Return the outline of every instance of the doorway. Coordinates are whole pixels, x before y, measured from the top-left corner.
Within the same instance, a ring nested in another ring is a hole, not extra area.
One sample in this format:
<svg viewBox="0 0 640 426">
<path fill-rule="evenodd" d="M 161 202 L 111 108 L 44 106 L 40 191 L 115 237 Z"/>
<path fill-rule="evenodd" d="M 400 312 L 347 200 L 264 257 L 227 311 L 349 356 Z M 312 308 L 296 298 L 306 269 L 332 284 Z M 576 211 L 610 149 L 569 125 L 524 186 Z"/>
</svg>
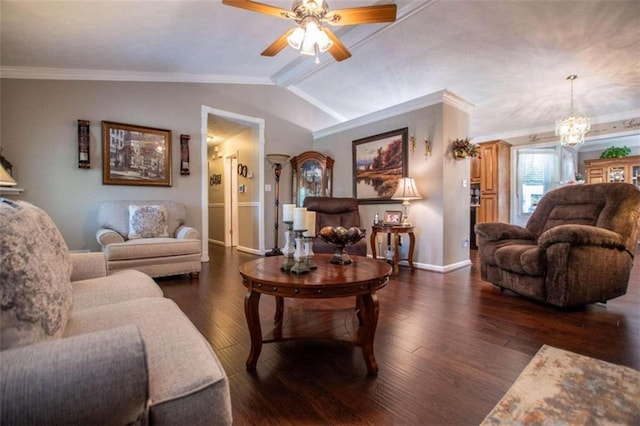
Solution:
<svg viewBox="0 0 640 426">
<path fill-rule="evenodd" d="M 201 153 L 202 187 L 201 206 L 202 222 L 202 262 L 208 261 L 208 239 L 210 223 L 208 203 L 208 189 L 209 183 L 207 149 L 211 123 L 217 123 L 222 136 L 234 133 L 231 129 L 239 127 L 252 130 L 253 137 L 250 146 L 241 152 L 231 144 L 225 144 L 224 139 L 214 142 L 221 147 L 220 155 L 224 158 L 224 200 L 224 236 L 225 246 L 233 247 L 256 254 L 263 255 L 265 251 L 264 198 L 264 172 L 265 130 L 264 119 L 246 116 L 205 106 L 201 107 L 202 148 Z M 255 183 L 257 189 L 253 199 L 246 201 L 238 201 L 238 179 L 236 171 L 240 160 L 245 161 L 248 157 L 255 163 L 256 176 Z M 258 232 L 253 232 L 250 238 L 244 238 L 241 229 L 254 229 Z M 256 209 L 255 214 L 248 216 L 239 210 Z M 251 220 L 245 225 L 242 220 Z"/>
</svg>

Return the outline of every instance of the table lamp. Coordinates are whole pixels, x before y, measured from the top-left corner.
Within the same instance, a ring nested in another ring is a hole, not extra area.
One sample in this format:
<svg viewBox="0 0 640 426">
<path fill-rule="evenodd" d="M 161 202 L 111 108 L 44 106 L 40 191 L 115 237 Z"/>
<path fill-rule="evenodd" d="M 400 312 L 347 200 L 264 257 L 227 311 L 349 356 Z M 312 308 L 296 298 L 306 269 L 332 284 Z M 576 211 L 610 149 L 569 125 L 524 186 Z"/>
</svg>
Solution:
<svg viewBox="0 0 640 426">
<path fill-rule="evenodd" d="M 422 198 L 417 189 L 413 178 L 403 177 L 398 182 L 397 188 L 391 199 L 403 201 L 402 206 L 402 217 L 401 226 L 411 226 L 408 220 L 409 204 L 409 200 L 416 200 Z"/>
</svg>

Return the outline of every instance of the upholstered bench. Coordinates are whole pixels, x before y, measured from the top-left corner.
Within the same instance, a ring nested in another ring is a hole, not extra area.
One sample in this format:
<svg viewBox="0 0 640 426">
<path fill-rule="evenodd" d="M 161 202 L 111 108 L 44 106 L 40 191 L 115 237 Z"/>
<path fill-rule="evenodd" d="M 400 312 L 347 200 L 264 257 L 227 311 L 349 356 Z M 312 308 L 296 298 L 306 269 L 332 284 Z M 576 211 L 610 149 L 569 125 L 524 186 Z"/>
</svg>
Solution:
<svg viewBox="0 0 640 426">
<path fill-rule="evenodd" d="M 201 269 L 201 242 L 198 230 L 186 225 L 186 209 L 184 205 L 170 201 L 118 201 L 103 201 L 98 208 L 98 223 L 101 228 L 97 231 L 96 236 L 107 259 L 108 273 L 124 269 L 136 269 L 154 277 L 184 274 L 197 275 Z"/>
</svg>

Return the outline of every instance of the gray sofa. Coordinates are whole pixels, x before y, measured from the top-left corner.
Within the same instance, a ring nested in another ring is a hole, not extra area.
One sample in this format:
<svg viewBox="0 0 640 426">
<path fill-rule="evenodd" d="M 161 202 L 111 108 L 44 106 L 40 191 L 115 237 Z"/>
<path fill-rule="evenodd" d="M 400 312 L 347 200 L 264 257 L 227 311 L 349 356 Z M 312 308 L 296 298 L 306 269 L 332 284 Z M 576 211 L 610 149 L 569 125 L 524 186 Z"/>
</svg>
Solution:
<svg viewBox="0 0 640 426">
<path fill-rule="evenodd" d="M 101 228 L 96 232 L 96 237 L 107 259 L 108 274 L 125 269 L 136 269 L 154 277 L 185 274 L 198 275 L 201 269 L 201 242 L 198 230 L 186 225 L 186 207 L 180 203 L 163 200 L 118 200 L 101 202 L 98 211 L 98 224 Z M 150 218 L 155 221 L 150 225 L 141 222 L 141 232 L 133 233 L 133 216 L 132 207 L 145 207 L 151 209 L 162 209 L 159 215 L 153 215 L 154 211 L 148 212 Z"/>
<path fill-rule="evenodd" d="M 0 340 L 0 425 L 30 424 L 45 425 L 87 424 L 190 425 L 232 424 L 228 378 L 209 344 L 173 301 L 163 297 L 162 291 L 148 275 L 135 270 L 118 271 L 108 276 L 104 253 L 69 253 L 60 233 L 46 213 L 31 204 L 0 199 L 0 286 L 2 293 Z"/>
</svg>

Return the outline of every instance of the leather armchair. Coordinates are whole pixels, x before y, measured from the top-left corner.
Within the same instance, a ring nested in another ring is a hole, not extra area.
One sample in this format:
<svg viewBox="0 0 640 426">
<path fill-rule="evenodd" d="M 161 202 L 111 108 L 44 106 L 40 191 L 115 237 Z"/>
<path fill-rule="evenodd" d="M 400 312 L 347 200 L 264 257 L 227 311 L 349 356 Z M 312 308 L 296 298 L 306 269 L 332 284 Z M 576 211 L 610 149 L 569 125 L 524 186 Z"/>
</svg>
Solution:
<svg viewBox="0 0 640 426">
<path fill-rule="evenodd" d="M 346 228 L 355 227 L 361 228 L 361 224 L 357 201 L 355 198 L 325 197 L 306 197 L 302 205 L 310 211 L 316 211 L 316 229 L 318 233 L 324 226 L 341 226 Z M 367 252 L 367 239 L 364 238 L 355 244 L 346 247 L 346 251 L 351 255 L 366 256 Z M 316 253 L 335 253 L 335 246 L 322 241 L 319 237 L 315 237 L 312 250 Z"/>
<path fill-rule="evenodd" d="M 638 220 L 640 216 L 640 191 L 634 185 L 626 183 L 598 183 L 600 184 L 569 185 L 555 189 L 544 195 L 524 227 L 502 223 L 481 223 L 474 226 L 478 238 L 481 278 L 503 289 L 507 289 L 524 296 L 560 307 L 570 307 L 605 301 L 625 294 L 638 242 Z"/>
</svg>

